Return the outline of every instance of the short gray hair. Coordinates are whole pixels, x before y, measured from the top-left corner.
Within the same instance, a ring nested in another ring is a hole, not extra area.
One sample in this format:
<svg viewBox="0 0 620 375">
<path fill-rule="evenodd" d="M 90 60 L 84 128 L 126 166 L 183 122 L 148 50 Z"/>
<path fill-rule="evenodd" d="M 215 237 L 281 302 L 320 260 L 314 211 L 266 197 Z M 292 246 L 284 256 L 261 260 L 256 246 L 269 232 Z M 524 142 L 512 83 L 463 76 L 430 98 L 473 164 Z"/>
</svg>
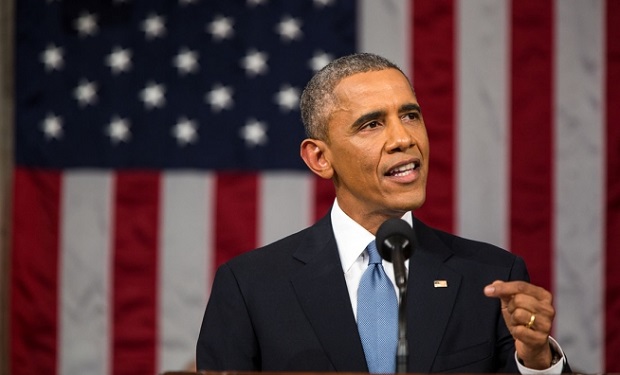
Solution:
<svg viewBox="0 0 620 375">
<path fill-rule="evenodd" d="M 332 108 L 335 104 L 335 97 L 333 94 L 334 89 L 341 80 L 355 74 L 373 71 L 378 71 L 388 69 L 396 69 L 406 76 L 398 66 L 385 58 L 375 54 L 367 53 L 357 53 L 338 58 L 332 61 L 313 76 L 306 86 L 300 98 L 300 106 L 301 116 L 307 137 L 327 141 L 328 135 L 327 122 Z"/>
</svg>

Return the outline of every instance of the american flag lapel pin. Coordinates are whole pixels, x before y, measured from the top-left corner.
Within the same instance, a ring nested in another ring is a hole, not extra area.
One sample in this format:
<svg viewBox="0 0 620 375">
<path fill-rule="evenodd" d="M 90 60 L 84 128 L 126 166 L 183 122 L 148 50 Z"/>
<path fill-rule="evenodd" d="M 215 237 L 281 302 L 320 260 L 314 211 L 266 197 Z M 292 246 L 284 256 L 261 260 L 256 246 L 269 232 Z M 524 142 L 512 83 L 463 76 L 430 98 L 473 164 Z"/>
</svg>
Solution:
<svg viewBox="0 0 620 375">
<path fill-rule="evenodd" d="M 435 280 L 434 283 L 434 287 L 437 288 L 447 288 L 448 286 L 447 280 Z"/>
</svg>

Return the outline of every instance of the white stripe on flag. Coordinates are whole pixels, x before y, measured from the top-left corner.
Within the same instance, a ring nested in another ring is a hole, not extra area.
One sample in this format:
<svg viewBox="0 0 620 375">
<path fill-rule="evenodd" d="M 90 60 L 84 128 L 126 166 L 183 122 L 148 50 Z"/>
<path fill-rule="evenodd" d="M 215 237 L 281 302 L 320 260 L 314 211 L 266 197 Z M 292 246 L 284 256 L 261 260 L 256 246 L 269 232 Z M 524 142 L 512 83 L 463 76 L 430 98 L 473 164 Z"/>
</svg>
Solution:
<svg viewBox="0 0 620 375">
<path fill-rule="evenodd" d="M 65 173 L 62 183 L 61 202 L 61 213 L 60 288 L 61 298 L 59 312 L 59 356 L 58 373 L 65 375 L 96 374 L 108 374 L 110 361 L 110 284 L 110 243 L 112 178 L 108 172 L 79 171 Z"/>
<path fill-rule="evenodd" d="M 509 10 L 507 2 L 491 0 L 472 0 L 459 2 L 457 8 L 457 54 L 458 62 L 456 76 L 458 81 L 457 110 L 457 197 L 457 232 L 463 236 L 492 243 L 505 248 L 508 244 L 508 180 L 509 176 L 508 105 L 509 88 L 508 83 Z"/>
<path fill-rule="evenodd" d="M 604 345 L 604 311 L 603 307 L 604 247 L 603 235 L 604 227 L 604 132 L 603 109 L 603 48 L 604 2 L 599 0 L 584 2 L 576 0 L 556 1 L 556 67 L 555 93 L 556 99 L 555 148 L 556 170 L 555 189 L 556 203 L 555 208 L 556 232 L 555 255 L 555 302 L 557 313 L 555 323 L 558 339 L 574 365 L 573 370 L 595 373 L 603 371 Z"/>
<path fill-rule="evenodd" d="M 160 260 L 159 286 L 160 290 L 159 309 L 159 358 L 158 371 L 163 371 L 187 369 L 189 364 L 194 361 L 195 346 L 211 283 L 214 253 L 212 244 L 214 243 L 212 229 L 214 225 L 212 218 L 214 210 L 214 177 L 209 173 L 190 172 L 167 172 L 163 174 L 162 188 Z"/>
<path fill-rule="evenodd" d="M 357 52 L 374 52 L 396 63 L 412 80 L 411 71 L 412 52 L 411 45 L 411 30 L 412 20 L 409 1 L 395 0 L 361 0 L 358 4 L 357 31 L 358 39 Z"/>
<path fill-rule="evenodd" d="M 310 225 L 313 221 L 314 204 L 312 188 L 313 178 L 308 172 L 266 172 L 261 174 L 259 178 L 259 236 L 258 241 L 260 245 L 268 244 L 298 231 Z"/>
</svg>

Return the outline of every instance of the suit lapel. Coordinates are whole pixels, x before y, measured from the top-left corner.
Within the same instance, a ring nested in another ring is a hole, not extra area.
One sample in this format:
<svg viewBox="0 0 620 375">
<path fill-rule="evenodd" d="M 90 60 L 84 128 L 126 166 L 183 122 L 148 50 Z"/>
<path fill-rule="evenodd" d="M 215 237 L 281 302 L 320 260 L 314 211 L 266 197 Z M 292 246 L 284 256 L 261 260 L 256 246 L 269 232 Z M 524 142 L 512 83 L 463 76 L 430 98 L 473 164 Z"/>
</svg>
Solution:
<svg viewBox="0 0 620 375">
<path fill-rule="evenodd" d="M 461 281 L 461 275 L 443 264 L 452 255 L 452 251 L 427 227 L 419 221 L 414 221 L 414 227 L 416 232 L 417 242 L 409 264 L 408 293 L 407 297 L 408 325 L 407 334 L 409 345 L 409 351 L 408 372 L 419 372 L 426 373 L 430 372 L 445 330 L 451 314 Z M 447 287 L 434 287 L 435 280 L 442 280 L 447 283 Z"/>
<path fill-rule="evenodd" d="M 365 359 L 350 301 L 339 257 L 336 243 L 331 228 L 331 222 L 328 215 L 312 228 L 307 239 L 294 255 L 299 260 L 306 264 L 290 278 L 299 302 L 336 371 L 361 372 L 368 372 Z"/>
</svg>

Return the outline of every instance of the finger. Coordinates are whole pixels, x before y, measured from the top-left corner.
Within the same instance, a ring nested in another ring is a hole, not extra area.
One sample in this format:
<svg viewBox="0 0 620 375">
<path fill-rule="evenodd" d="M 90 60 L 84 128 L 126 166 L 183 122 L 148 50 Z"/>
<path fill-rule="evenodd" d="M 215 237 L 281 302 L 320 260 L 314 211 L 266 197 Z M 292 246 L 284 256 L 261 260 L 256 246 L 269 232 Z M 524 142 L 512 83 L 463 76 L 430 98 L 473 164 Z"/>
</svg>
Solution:
<svg viewBox="0 0 620 375">
<path fill-rule="evenodd" d="M 511 298 L 507 300 L 505 306 L 509 313 L 513 313 L 516 309 L 520 308 L 534 312 L 538 312 L 536 308 L 541 302 L 535 298 L 531 296 L 524 294 L 517 294 L 511 296 Z"/>
<path fill-rule="evenodd" d="M 531 296 L 524 294 L 517 294 L 509 301 L 506 307 L 507 312 L 513 315 L 517 314 L 516 316 L 518 320 L 524 321 L 523 324 L 527 324 L 532 314 L 537 316 L 538 329 L 545 331 L 550 331 L 552 322 L 553 322 L 555 315 L 555 308 L 547 301 L 540 301 Z"/>
<path fill-rule="evenodd" d="M 508 325 L 509 330 L 514 339 L 518 340 L 529 346 L 539 346 L 544 344 L 548 338 L 550 331 L 541 328 L 546 327 L 550 327 L 548 321 L 544 321 L 534 314 L 522 309 L 518 309 L 515 313 L 511 315 L 510 321 Z"/>
<path fill-rule="evenodd" d="M 545 317 L 534 314 L 525 310 L 520 309 L 511 315 L 511 319 L 508 325 L 509 330 L 515 339 L 518 339 L 528 343 L 541 343 L 537 340 L 542 340 L 549 337 L 551 324 Z"/>
<path fill-rule="evenodd" d="M 522 325 L 518 325 L 511 328 L 510 330 L 511 334 L 515 340 L 521 341 L 524 344 L 531 347 L 538 348 L 548 344 L 549 334 L 538 330 L 529 329 Z"/>
<path fill-rule="evenodd" d="M 553 319 L 545 314 L 539 313 L 537 314 L 525 309 L 519 308 L 505 318 L 508 327 L 511 332 L 516 329 L 521 330 L 521 327 L 541 333 L 547 337 L 550 333 Z"/>
<path fill-rule="evenodd" d="M 521 308 L 529 311 L 533 313 L 544 314 L 550 316 L 554 316 L 554 309 L 550 302 L 546 300 L 541 301 L 532 296 L 525 294 L 515 294 L 506 302 L 505 306 L 508 311 L 512 313 L 514 311 L 518 308 Z"/>
<path fill-rule="evenodd" d="M 510 300 L 513 295 L 522 294 L 530 295 L 540 301 L 548 301 L 550 304 L 552 300 L 552 295 L 545 289 L 523 281 L 512 281 L 510 282 L 496 281 L 491 284 L 486 286 L 484 290 L 484 294 L 490 297 L 495 297 L 507 302 Z"/>
<path fill-rule="evenodd" d="M 497 286 L 504 282 L 499 280 L 495 280 L 492 284 L 488 285 L 484 288 L 484 293 L 487 297 L 498 298 L 501 300 L 501 309 L 504 310 L 507 308 L 508 304 L 512 298 L 512 296 L 507 296 L 499 295 L 497 291 Z"/>
<path fill-rule="evenodd" d="M 537 319 L 537 314 L 525 309 L 519 308 L 510 314 L 510 326 L 526 326 L 526 328 L 533 329 L 540 324 L 541 316 Z"/>
<path fill-rule="evenodd" d="M 537 316 L 538 329 L 545 331 L 550 330 L 555 314 L 555 310 L 552 305 L 545 301 L 540 301 L 530 296 L 523 294 L 517 294 L 507 302 L 505 308 L 502 312 L 505 312 L 507 324 L 527 324 L 533 315 Z"/>
</svg>

